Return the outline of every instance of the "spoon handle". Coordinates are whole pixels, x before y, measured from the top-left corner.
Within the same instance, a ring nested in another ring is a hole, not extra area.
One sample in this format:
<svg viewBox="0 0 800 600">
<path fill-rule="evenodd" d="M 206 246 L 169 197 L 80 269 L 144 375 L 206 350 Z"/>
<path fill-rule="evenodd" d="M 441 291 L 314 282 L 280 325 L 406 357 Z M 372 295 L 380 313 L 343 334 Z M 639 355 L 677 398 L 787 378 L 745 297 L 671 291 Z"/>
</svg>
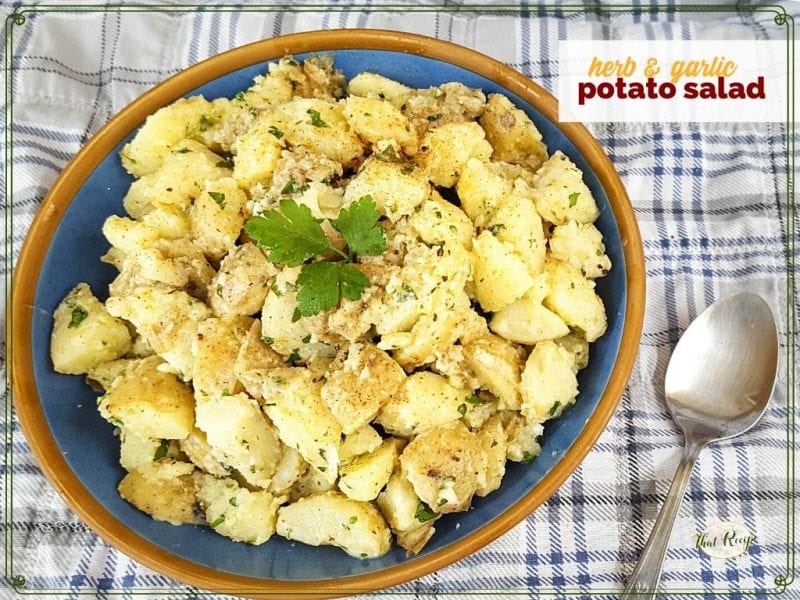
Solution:
<svg viewBox="0 0 800 600">
<path fill-rule="evenodd" d="M 675 520 L 695 463 L 703 444 L 687 443 L 684 447 L 678 467 L 665 502 L 637 564 L 624 591 L 624 595 L 643 595 L 647 598 L 652 599 L 656 597 L 656 590 L 660 579 L 664 558 Z"/>
</svg>

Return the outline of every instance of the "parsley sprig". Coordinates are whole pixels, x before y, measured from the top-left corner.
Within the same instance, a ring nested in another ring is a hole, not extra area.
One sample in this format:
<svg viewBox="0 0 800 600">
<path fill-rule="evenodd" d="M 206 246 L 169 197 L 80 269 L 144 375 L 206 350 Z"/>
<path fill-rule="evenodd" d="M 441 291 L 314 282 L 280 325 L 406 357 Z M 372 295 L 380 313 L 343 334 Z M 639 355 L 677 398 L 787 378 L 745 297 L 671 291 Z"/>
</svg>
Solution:
<svg viewBox="0 0 800 600">
<path fill-rule="evenodd" d="M 331 220 L 331 224 L 342 236 L 347 244 L 347 250 L 343 251 L 333 245 L 322 229 L 319 220 L 314 218 L 309 208 L 290 199 L 280 200 L 278 209 L 272 209 L 250 219 L 245 224 L 244 229 L 248 236 L 270 252 L 269 258 L 272 262 L 293 267 L 302 266 L 297 282 L 297 313 L 302 316 L 312 316 L 338 305 L 341 296 L 350 300 L 357 300 L 370 284 L 369 279 L 360 271 L 351 265 L 355 255 L 381 255 L 387 248 L 385 233 L 377 224 L 380 215 L 371 196 L 364 196 L 339 212 L 338 218 Z M 331 261 L 308 262 L 312 258 L 327 252 L 332 252 L 343 260 Z"/>
</svg>

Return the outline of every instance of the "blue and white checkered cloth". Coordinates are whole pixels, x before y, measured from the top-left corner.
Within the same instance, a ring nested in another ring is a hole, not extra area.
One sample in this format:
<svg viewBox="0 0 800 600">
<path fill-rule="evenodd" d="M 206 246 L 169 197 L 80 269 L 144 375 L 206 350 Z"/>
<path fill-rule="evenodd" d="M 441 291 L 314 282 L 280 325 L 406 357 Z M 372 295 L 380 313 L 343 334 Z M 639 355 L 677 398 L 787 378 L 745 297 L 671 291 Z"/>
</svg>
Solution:
<svg viewBox="0 0 800 600">
<path fill-rule="evenodd" d="M 783 358 L 774 400 L 760 424 L 747 435 L 709 447 L 700 458 L 672 536 L 661 583 L 671 597 L 679 591 L 742 597 L 782 591 L 781 578 L 793 579 L 795 546 L 787 483 L 790 479 L 787 422 L 792 405 L 787 397 L 787 345 L 787 285 L 787 127 L 779 124 L 653 124 L 597 124 L 591 128 L 622 176 L 639 219 L 647 262 L 647 317 L 638 358 L 621 405 L 594 449 L 556 494 L 524 522 L 481 551 L 441 571 L 395 589 L 421 598 L 462 597 L 467 591 L 494 590 L 493 598 L 511 597 L 512 591 L 578 597 L 611 595 L 621 590 L 646 540 L 677 465 L 682 438 L 664 407 L 663 376 L 674 344 L 687 324 L 714 299 L 744 289 L 766 297 L 779 321 Z M 475 12 L 453 12 L 457 3 L 426 13 L 392 12 L 375 0 L 363 9 L 326 11 L 323 4 L 308 12 L 195 12 L 177 3 L 172 11 L 127 12 L 112 9 L 71 12 L 63 8 L 28 14 L 26 22 L 12 26 L 14 141 L 12 168 L 13 249 L 15 258 L 39 203 L 65 164 L 99 127 L 138 95 L 183 68 L 222 51 L 254 40 L 304 30 L 360 27 L 398 29 L 454 41 L 502 60 L 552 91 L 558 82 L 558 39 L 786 39 L 787 26 L 777 25 L 772 12 L 751 12 L 746 2 L 736 11 L 701 13 L 669 10 L 603 13 L 530 9 L 510 12 L 501 5 Z M 140 596 L 146 588 L 152 597 L 211 597 L 146 569 L 97 538 L 66 506 L 41 473 L 15 420 L 2 426 L 12 431 L 13 474 L 3 467 L 4 529 L 6 536 L 6 577 L 25 576 L 23 590 L 32 597 Z M 712 559 L 695 548 L 694 534 L 721 520 L 745 524 L 758 538 L 748 552 L 731 560 Z M 0 599 L 16 593 L 0 581 Z M 800 597 L 798 582 L 788 587 L 787 596 Z M 3 2 L 0 9 L 7 16 L 14 7 Z M 799 4 L 786 2 L 788 13 Z"/>
</svg>

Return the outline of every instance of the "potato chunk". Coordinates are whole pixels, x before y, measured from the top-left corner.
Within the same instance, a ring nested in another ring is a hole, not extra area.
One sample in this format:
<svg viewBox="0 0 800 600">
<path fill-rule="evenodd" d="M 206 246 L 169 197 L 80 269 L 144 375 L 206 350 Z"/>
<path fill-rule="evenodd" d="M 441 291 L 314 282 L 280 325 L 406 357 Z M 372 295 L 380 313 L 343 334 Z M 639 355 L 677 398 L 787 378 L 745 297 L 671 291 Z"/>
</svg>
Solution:
<svg viewBox="0 0 800 600">
<path fill-rule="evenodd" d="M 282 146 L 277 135 L 278 130 L 274 126 L 270 117 L 269 113 L 262 113 L 248 130 L 237 138 L 235 143 L 236 157 L 235 155 L 233 177 L 242 188 L 249 188 L 259 183 L 268 183 L 279 161 Z"/>
<path fill-rule="evenodd" d="M 596 340 L 606 332 L 607 320 L 605 309 L 602 300 L 595 291 L 595 285 L 594 281 L 586 279 L 577 268 L 557 260 L 547 260 L 545 269 L 548 277 L 549 291 L 544 299 L 544 305 L 559 316 L 568 326 L 580 330 L 587 341 L 592 342 Z"/>
<path fill-rule="evenodd" d="M 133 323 L 138 333 L 142 335 L 155 352 L 161 356 L 185 382 L 192 378 L 194 357 L 191 351 L 199 323 L 211 315 L 207 306 L 201 301 L 182 291 L 169 291 L 153 287 L 139 288 L 134 294 L 122 297 L 110 297 L 106 303 L 108 311 L 114 316 L 123 318 Z"/>
<path fill-rule="evenodd" d="M 566 407 L 574 402 L 578 392 L 578 386 L 574 368 L 574 356 L 567 350 L 551 341 L 544 341 L 537 344 L 527 360 L 521 379 L 522 406 L 521 411 L 528 421 L 541 422 L 560 415 Z"/>
<path fill-rule="evenodd" d="M 114 296 L 125 296 L 133 294 L 141 287 L 159 287 L 167 290 L 178 289 L 185 291 L 194 297 L 205 300 L 208 293 L 208 287 L 215 273 L 200 248 L 187 238 L 173 239 L 162 238 L 154 241 L 146 247 L 124 255 L 117 278 L 109 286 L 109 295 Z"/>
<path fill-rule="evenodd" d="M 264 417 L 257 402 L 244 393 L 227 396 L 213 397 L 197 405 L 196 420 L 197 427 L 205 432 L 213 456 L 222 463 L 237 469 L 248 483 L 261 488 L 268 488 L 281 454 L 281 447 L 277 432 Z"/>
<path fill-rule="evenodd" d="M 427 371 L 418 371 L 409 376 L 402 385 L 398 393 L 384 405 L 376 420 L 380 424 L 390 433 L 404 437 L 408 437 L 437 426 L 456 421 L 461 418 L 466 410 L 465 398 L 469 394 L 464 390 L 458 389 L 450 385 L 446 379 L 440 375 Z"/>
<path fill-rule="evenodd" d="M 488 223 L 488 229 L 501 241 L 512 246 L 518 256 L 527 265 L 529 274 L 534 276 L 542 272 L 544 266 L 546 251 L 546 242 L 541 218 L 536 211 L 531 195 L 531 190 L 523 181 L 519 180 L 514 185 L 513 192 L 503 200 L 502 204 Z"/>
<path fill-rule="evenodd" d="M 239 486 L 235 480 L 230 478 L 218 479 L 208 474 L 200 474 L 197 478 L 197 498 L 204 509 L 207 522 L 219 534 L 237 541 L 260 545 L 270 539 L 275 532 L 279 502 L 268 491 L 250 491 Z"/>
<path fill-rule="evenodd" d="M 223 477 L 229 475 L 231 468 L 229 464 L 227 469 L 214 455 L 213 450 L 207 440 L 205 432 L 195 427 L 186 438 L 180 441 L 180 450 L 187 456 L 190 461 L 203 471 L 210 474 Z"/>
<path fill-rule="evenodd" d="M 234 248 L 244 223 L 244 208 L 247 198 L 245 192 L 239 188 L 233 178 L 226 177 L 207 183 L 202 193 L 197 197 L 190 211 L 193 242 L 212 260 L 218 261 Z"/>
<path fill-rule="evenodd" d="M 562 337 L 569 333 L 569 328 L 559 316 L 543 306 L 537 290 L 531 290 L 519 300 L 504 307 L 494 314 L 490 322 L 491 330 L 505 339 L 524 344 L 535 344 L 541 341 Z"/>
<path fill-rule="evenodd" d="M 282 444 L 282 451 L 281 456 L 270 484 L 269 491 L 275 495 L 283 495 L 288 493 L 292 487 L 306 472 L 309 465 L 303 460 L 301 455 L 293 448 Z"/>
<path fill-rule="evenodd" d="M 213 181 L 231 174 L 230 167 L 223 158 L 210 150 L 200 142 L 186 140 L 173 147 L 165 156 L 162 165 L 156 170 L 143 176 L 132 183 L 123 201 L 124 206 L 129 215 L 137 219 L 142 218 L 160 204 L 170 205 L 185 210 L 189 207 L 194 199 L 198 197 L 206 181 Z"/>
<path fill-rule="evenodd" d="M 340 449 L 340 459 L 343 465 L 350 462 L 355 458 L 361 455 L 369 453 L 378 448 L 382 444 L 382 439 L 379 433 L 371 425 L 367 424 L 345 436 Z"/>
<path fill-rule="evenodd" d="M 379 212 L 386 215 L 393 223 L 403 216 L 409 215 L 430 195 L 431 189 L 424 172 L 416 168 L 409 169 L 404 163 L 381 160 L 371 157 L 366 160 L 357 174 L 348 184 L 343 198 L 346 206 L 367 195 L 373 199 Z"/>
<path fill-rule="evenodd" d="M 314 381 L 310 371 L 302 368 L 286 368 L 273 371 L 262 391 L 263 405 L 265 411 L 277 428 L 281 441 L 288 446 L 295 448 L 309 464 L 332 481 L 336 479 L 339 463 L 339 448 L 341 444 L 341 427 L 320 396 L 320 384 Z"/>
<path fill-rule="evenodd" d="M 333 545 L 339 547 L 352 556 L 359 558 L 373 558 L 381 556 L 389 550 L 391 543 L 390 531 L 379 511 L 371 504 L 350 499 L 339 492 L 331 491 L 301 499 L 294 503 L 280 508 L 278 512 L 277 529 L 278 534 L 289 539 L 315 546 L 324 545 Z"/>
<path fill-rule="evenodd" d="M 193 464 L 167 459 L 156 462 L 151 462 L 140 466 L 126 475 L 117 487 L 121 496 L 140 510 L 150 515 L 155 519 L 177 525 L 185 523 L 198 524 L 202 522 L 195 512 L 196 497 L 192 474 L 196 470 Z"/>
<path fill-rule="evenodd" d="M 446 200 L 445 201 L 437 192 L 421 204 L 411 217 L 410 223 L 423 241 L 432 245 L 450 243 L 457 243 L 469 249 L 475 233 L 474 227 L 468 216 L 459 208 Z"/>
<path fill-rule="evenodd" d="M 485 459 L 482 453 L 480 440 L 476 434 L 468 430 L 463 423 L 458 422 L 453 425 L 443 425 L 426 430 L 411 441 L 401 454 L 400 461 L 402 469 L 420 499 L 424 502 L 435 512 L 440 514 L 463 511 L 469 508 L 473 496 L 480 486 L 485 485 Z"/>
<path fill-rule="evenodd" d="M 514 251 L 510 244 L 505 244 L 485 229 L 473 242 L 473 253 L 475 260 L 473 277 L 475 285 L 475 294 L 478 301 L 485 310 L 494 312 L 522 297 L 534 283 L 526 264 Z"/>
<path fill-rule="evenodd" d="M 416 518 L 420 500 L 411 484 L 398 470 L 391 477 L 386 486 L 377 499 L 377 504 L 394 532 L 407 531 L 418 528 L 425 522 Z"/>
<path fill-rule="evenodd" d="M 210 397 L 234 394 L 241 391 L 238 387 L 238 379 L 235 373 L 235 365 L 242 341 L 250 330 L 253 320 L 248 317 L 235 317 L 228 319 L 212 318 L 199 322 L 194 349 L 195 355 L 193 377 L 194 394 L 199 403 Z"/>
<path fill-rule="evenodd" d="M 87 383 L 96 390 L 98 386 L 104 390 L 108 390 L 116 379 L 126 371 L 127 367 L 133 363 L 136 359 L 128 358 L 123 358 L 99 364 L 88 371 L 86 379 Z"/>
<path fill-rule="evenodd" d="M 486 132 L 487 138 L 494 150 L 492 156 L 493 160 L 520 164 L 535 171 L 547 158 L 547 149 L 538 130 L 529 117 L 521 110 L 515 107 L 508 98 L 501 94 L 490 94 L 483 114 L 480 118 L 480 123 Z"/>
<path fill-rule="evenodd" d="M 376 502 L 386 520 L 397 535 L 397 543 L 407 551 L 407 555 L 412 555 L 418 553 L 432 536 L 435 531 L 433 527 L 434 519 L 421 521 L 419 516 L 420 501 L 411 485 L 399 472 L 395 472 L 391 477 L 384 490 L 379 496 Z"/>
<path fill-rule="evenodd" d="M 472 341 L 464 346 L 464 357 L 467 364 L 483 388 L 489 391 L 498 398 L 501 409 L 518 409 L 520 404 L 519 380 L 521 370 L 522 354 L 520 350 L 511 343 L 497 336 L 489 335 Z"/>
<path fill-rule="evenodd" d="M 365 72 L 361 72 L 351 79 L 348 83 L 347 90 L 350 95 L 364 97 L 372 97 L 383 98 L 390 102 L 395 108 L 401 108 L 405 101 L 412 92 L 412 89 L 396 81 L 375 73 Z"/>
<path fill-rule="evenodd" d="M 569 221 L 565 224 L 556 226 L 553 230 L 549 243 L 553 257 L 569 264 L 579 269 L 586 278 L 593 279 L 605 276 L 611 268 L 610 258 L 606 255 L 601 232 L 592 224 Z"/>
<path fill-rule="evenodd" d="M 204 117 L 213 111 L 212 104 L 199 95 L 189 98 L 182 98 L 160 109 L 146 119 L 145 123 L 130 142 L 124 146 L 121 153 L 122 163 L 126 170 L 137 178 L 157 170 L 162 165 L 171 148 L 184 139 L 197 135 Z"/>
<path fill-rule="evenodd" d="M 490 164 L 471 157 L 466 163 L 461 171 L 456 187 L 461 204 L 461 208 L 478 227 L 484 227 L 494 215 L 504 199 L 513 191 L 513 181 L 496 172 Z"/>
<path fill-rule="evenodd" d="M 271 347 L 262 340 L 260 320 L 255 319 L 252 324 L 249 331 L 242 341 L 236 360 L 233 366 L 236 378 L 240 381 L 250 395 L 256 398 L 261 398 L 262 382 L 267 373 L 274 368 L 284 367 L 285 364 L 282 357 L 271 349 Z"/>
<path fill-rule="evenodd" d="M 505 471 L 507 448 L 507 438 L 500 415 L 494 415 L 483 424 L 478 432 L 478 437 L 481 444 L 481 450 L 485 457 L 485 464 L 484 479 L 476 491 L 477 496 L 485 496 L 500 487 Z"/>
<path fill-rule="evenodd" d="M 504 411 L 499 413 L 507 439 L 506 458 L 514 462 L 532 462 L 541 451 L 539 440 L 544 430 L 541 423 L 526 420 L 518 411 Z"/>
<path fill-rule="evenodd" d="M 54 324 L 51 336 L 51 357 L 55 370 L 60 373 L 75 374 L 86 373 L 97 366 L 119 358 L 127 352 L 131 345 L 131 336 L 124 322 L 110 315 L 105 306 L 94 296 L 87 283 L 80 283 L 64 297 L 54 312 Z"/>
<path fill-rule="evenodd" d="M 402 368 L 387 354 L 373 345 L 354 343 L 349 346 L 346 355 L 342 353 L 339 360 L 333 364 L 321 389 L 321 398 L 341 425 L 343 433 L 350 434 L 371 421 L 387 401 L 394 396 L 406 377 Z"/>
<path fill-rule="evenodd" d="M 560 225 L 572 220 L 582 223 L 593 223 L 600 214 L 591 192 L 584 182 L 579 168 L 565 155 L 561 151 L 557 151 L 542 165 L 536 173 L 536 184 L 534 188 L 534 199 L 537 210 L 544 219 L 556 225 Z"/>
<path fill-rule="evenodd" d="M 127 254 L 131 254 L 159 243 L 164 239 L 173 240 L 188 236 L 190 229 L 190 223 L 186 214 L 181 208 L 162 203 L 158 203 L 155 208 L 138 220 L 112 215 L 107 218 L 103 225 L 102 231 L 104 235 L 114 248 Z"/>
<path fill-rule="evenodd" d="M 271 282 L 279 270 L 269 261 L 264 254 L 255 244 L 246 243 L 237 247 L 222 259 L 219 271 L 210 284 L 209 303 L 215 314 L 221 316 L 254 315 L 262 309 Z"/>
<path fill-rule="evenodd" d="M 110 422 L 124 428 L 143 438 L 164 439 L 184 439 L 192 429 L 194 418 L 194 402 L 191 390 L 177 379 L 175 375 L 158 368 L 163 364 L 160 358 L 153 356 L 141 360 L 126 369 L 125 374 L 116 379 L 110 390 L 100 399 L 99 408 L 101 415 Z"/>
<path fill-rule="evenodd" d="M 302 146 L 347 166 L 351 165 L 362 153 L 362 145 L 357 135 L 351 130 L 340 105 L 323 99 L 296 98 L 275 108 L 271 116 L 272 123 L 281 131 L 285 133 L 286 140 L 293 146 Z"/>
<path fill-rule="evenodd" d="M 403 444 L 401 440 L 394 438 L 386 441 L 377 450 L 359 457 L 340 469 L 339 489 L 350 498 L 363 501 L 373 501 L 386 484 L 395 468 L 400 450 Z"/>
<path fill-rule="evenodd" d="M 360 137 L 371 144 L 375 144 L 381 140 L 395 139 L 406 154 L 412 156 L 417 152 L 417 141 L 416 130 L 412 128 L 409 119 L 389 102 L 378 98 L 351 96 L 345 100 L 344 113 L 351 127 Z"/>
<path fill-rule="evenodd" d="M 470 158 L 474 157 L 483 160 L 488 160 L 493 148 L 485 139 L 485 134 L 481 126 L 473 122 L 466 123 L 447 123 L 428 132 L 421 142 L 420 147 L 419 159 L 422 166 L 427 170 L 430 181 L 437 185 L 444 187 L 451 187 L 455 185 L 464 166 Z"/>
<path fill-rule="evenodd" d="M 120 428 L 120 465 L 127 471 L 132 471 L 142 465 L 152 463 L 160 449 L 164 443 L 162 440 L 142 437 L 124 428 Z"/>
</svg>

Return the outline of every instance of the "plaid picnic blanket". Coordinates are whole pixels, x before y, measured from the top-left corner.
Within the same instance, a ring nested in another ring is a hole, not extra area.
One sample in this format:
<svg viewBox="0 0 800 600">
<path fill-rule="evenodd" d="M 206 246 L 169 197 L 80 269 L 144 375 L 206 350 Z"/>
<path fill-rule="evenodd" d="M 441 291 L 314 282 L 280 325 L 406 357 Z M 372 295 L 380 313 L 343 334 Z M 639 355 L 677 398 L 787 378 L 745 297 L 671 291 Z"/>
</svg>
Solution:
<svg viewBox="0 0 800 600">
<path fill-rule="evenodd" d="M 796 297 L 785 250 L 797 226 L 787 186 L 787 124 L 608 124 L 590 127 L 623 179 L 639 220 L 647 263 L 647 308 L 640 352 L 627 390 L 613 419 L 591 453 L 557 493 L 526 520 L 484 549 L 447 568 L 388 592 L 389 597 L 402 592 L 421 598 L 462 597 L 469 591 L 493 591 L 492 598 L 545 594 L 579 597 L 611 595 L 621 590 L 649 534 L 677 464 L 682 437 L 666 411 L 663 396 L 664 372 L 673 347 L 686 325 L 713 300 L 736 291 L 754 291 L 767 299 L 778 320 L 782 344 L 780 374 L 773 401 L 760 424 L 745 436 L 710 446 L 701 456 L 674 529 L 661 580 L 669 598 L 681 591 L 703 595 L 726 594 L 733 598 L 781 592 L 800 598 L 798 583 L 792 584 L 795 552 L 793 506 L 793 433 L 787 424 L 794 411 L 793 384 L 796 365 L 789 361 L 791 317 L 786 314 Z M 792 26 L 776 23 L 774 11 L 754 11 L 749 3 L 713 12 L 685 11 L 672 2 L 662 7 L 637 2 L 633 11 L 605 12 L 599 2 L 589 11 L 495 4 L 466 12 L 462 3 L 428 4 L 428 12 L 398 11 L 376 0 L 356 9 L 340 2 L 259 12 L 219 11 L 208 5 L 201 13 L 180 3 L 130 12 L 81 4 L 26 14 L 25 21 L 9 26 L 14 139 L 13 158 L 2 174 L 13 168 L 13 189 L 6 199 L 13 213 L 13 257 L 5 256 L 4 274 L 15 258 L 37 207 L 64 165 L 96 130 L 139 94 L 183 68 L 232 47 L 268 37 L 305 30 L 360 27 L 404 30 L 450 40 L 502 60 L 552 91 L 557 87 L 559 39 L 785 39 Z M 35 597 L 134 597 L 149 588 L 151 597 L 211 598 L 143 567 L 97 538 L 68 508 L 41 473 L 15 420 L 2 423 L 4 453 L 13 452 L 13 470 L 3 466 L 6 583 L 0 583 L 0 598 L 16 596 L 8 582 L 17 576 L 17 590 Z M 744 524 L 757 538 L 752 548 L 734 559 L 713 559 L 697 549 L 694 535 L 718 520 Z M 6 16 L 20 3 L 3 2 L 0 9 Z M 791 13 L 798 3 L 772 3 Z"/>
</svg>

